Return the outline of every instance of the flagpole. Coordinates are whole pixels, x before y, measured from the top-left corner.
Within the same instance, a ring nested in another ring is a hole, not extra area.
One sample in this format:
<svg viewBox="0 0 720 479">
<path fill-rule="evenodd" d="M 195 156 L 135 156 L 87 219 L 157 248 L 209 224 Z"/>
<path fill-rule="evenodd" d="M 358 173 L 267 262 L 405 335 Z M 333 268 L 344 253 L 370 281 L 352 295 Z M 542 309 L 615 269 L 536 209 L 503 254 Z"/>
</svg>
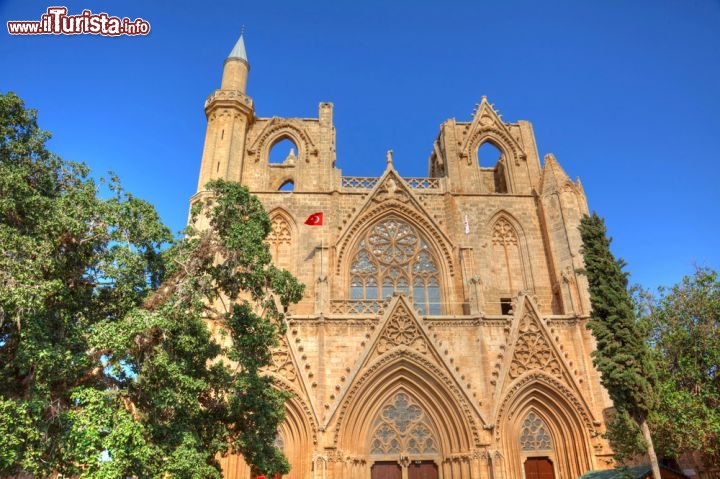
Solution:
<svg viewBox="0 0 720 479">
<path fill-rule="evenodd" d="M 324 260 L 324 255 L 323 251 L 324 247 L 324 236 L 321 230 L 320 262 L 320 273 L 317 281 L 318 285 L 317 288 L 318 298 L 320 303 L 321 317 L 322 319 L 322 306 L 324 302 L 324 293 L 325 293 L 323 285 L 321 284 L 324 280 L 324 268 L 323 264 Z M 323 211 L 313 213 L 306 219 L 305 224 L 311 226 L 323 226 Z"/>
</svg>

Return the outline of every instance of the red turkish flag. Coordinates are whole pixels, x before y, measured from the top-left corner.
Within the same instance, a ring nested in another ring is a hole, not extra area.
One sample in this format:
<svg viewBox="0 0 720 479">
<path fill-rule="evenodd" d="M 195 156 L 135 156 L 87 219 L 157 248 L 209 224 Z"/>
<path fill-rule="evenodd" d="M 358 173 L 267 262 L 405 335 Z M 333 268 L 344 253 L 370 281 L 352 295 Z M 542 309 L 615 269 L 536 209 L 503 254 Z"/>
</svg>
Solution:
<svg viewBox="0 0 720 479">
<path fill-rule="evenodd" d="M 306 219 L 305 224 L 311 226 L 322 226 L 323 224 L 323 213 L 321 212 L 317 212 L 312 214 Z"/>
</svg>

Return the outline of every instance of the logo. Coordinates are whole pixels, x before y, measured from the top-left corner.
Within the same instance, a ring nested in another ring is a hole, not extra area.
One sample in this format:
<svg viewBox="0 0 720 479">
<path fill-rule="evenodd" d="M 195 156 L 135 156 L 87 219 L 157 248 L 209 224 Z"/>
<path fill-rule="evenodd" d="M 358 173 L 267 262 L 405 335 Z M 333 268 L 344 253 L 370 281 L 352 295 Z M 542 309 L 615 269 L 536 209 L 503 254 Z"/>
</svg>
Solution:
<svg viewBox="0 0 720 479">
<path fill-rule="evenodd" d="M 78 15 L 68 15 L 68 8 L 61 6 L 48 7 L 46 13 L 42 15 L 40 21 L 7 21 L 9 35 L 45 35 L 49 34 L 60 35 L 90 34 L 108 36 L 116 36 L 125 35 L 132 36 L 150 34 L 150 23 L 141 18 L 133 20 L 111 16 L 104 12 L 96 14 L 87 9 Z"/>
</svg>

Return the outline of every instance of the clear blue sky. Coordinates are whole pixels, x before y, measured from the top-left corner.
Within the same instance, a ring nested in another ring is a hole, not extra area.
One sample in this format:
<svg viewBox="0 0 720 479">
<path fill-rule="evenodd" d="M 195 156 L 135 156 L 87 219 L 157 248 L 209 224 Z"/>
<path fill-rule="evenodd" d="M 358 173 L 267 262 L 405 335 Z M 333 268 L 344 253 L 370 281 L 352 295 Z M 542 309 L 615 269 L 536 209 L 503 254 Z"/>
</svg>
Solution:
<svg viewBox="0 0 720 479">
<path fill-rule="evenodd" d="M 248 92 L 255 100 L 257 115 L 316 117 L 319 101 L 334 102 L 337 133 L 337 163 L 345 175 L 377 176 L 383 171 L 386 149 L 395 149 L 395 165 L 403 176 L 425 176 L 428 156 L 440 125 L 447 117 L 469 122 L 475 104 L 486 94 L 507 121 L 527 120 L 533 123 L 540 155 L 553 152 L 570 177 L 581 177 L 591 208 L 606 218 L 616 254 L 628 261 L 631 280 L 649 287 L 677 282 L 697 264 L 720 268 L 720 8 L 718 0 L 476 1 L 222 1 L 75 1 L 42 3 L 35 0 L 0 0 L 0 91 L 14 90 L 39 112 L 41 126 L 55 133 L 50 147 L 65 158 L 88 163 L 96 175 L 115 170 L 128 190 L 154 204 L 174 231 L 183 227 L 189 198 L 195 191 L 205 131 L 204 100 L 220 83 L 223 61 L 232 48 L 243 23 L 251 68 Z M 48 6 L 66 5 L 71 15 L 86 9 L 132 19 L 141 17 L 151 24 L 151 33 L 145 37 L 57 36 L 10 36 L 6 30 L 7 20 L 39 20 Z"/>
</svg>

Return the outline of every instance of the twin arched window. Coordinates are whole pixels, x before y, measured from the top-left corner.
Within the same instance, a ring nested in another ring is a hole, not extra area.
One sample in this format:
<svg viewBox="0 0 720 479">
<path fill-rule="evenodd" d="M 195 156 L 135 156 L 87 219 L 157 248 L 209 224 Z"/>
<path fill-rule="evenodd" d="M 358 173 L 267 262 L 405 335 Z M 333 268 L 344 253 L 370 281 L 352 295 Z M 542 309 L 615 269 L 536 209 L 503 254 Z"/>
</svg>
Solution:
<svg viewBox="0 0 720 479">
<path fill-rule="evenodd" d="M 352 261 L 350 271 L 350 286 L 351 300 L 372 300 L 385 299 L 397 292 L 410 296 L 421 314 L 438 315 L 442 312 L 440 292 L 439 272 L 435 258 L 422 236 L 409 224 L 395 217 L 391 217 L 378 223 L 367 231 L 361 239 L 356 253 Z"/>
</svg>

